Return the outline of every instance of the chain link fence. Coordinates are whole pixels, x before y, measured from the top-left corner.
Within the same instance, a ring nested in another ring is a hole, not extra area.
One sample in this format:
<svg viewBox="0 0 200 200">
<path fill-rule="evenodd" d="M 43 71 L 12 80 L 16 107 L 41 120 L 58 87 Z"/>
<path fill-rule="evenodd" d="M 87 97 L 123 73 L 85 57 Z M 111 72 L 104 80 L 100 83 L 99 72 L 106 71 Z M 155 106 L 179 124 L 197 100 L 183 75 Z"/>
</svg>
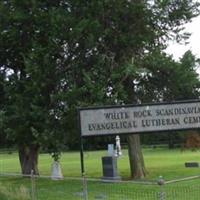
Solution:
<svg viewBox="0 0 200 200">
<path fill-rule="evenodd" d="M 141 184 L 136 183 L 129 181 L 111 182 L 107 182 L 100 180 L 95 179 L 77 178 L 65 178 L 62 180 L 53 180 L 49 177 L 41 177 L 32 175 L 25 177 L 6 175 L 0 174 L 0 200 L 62 200 L 66 199 L 73 200 L 200 200 L 200 179 L 195 180 L 169 184 L 157 185 L 156 183 L 151 185 Z"/>
</svg>

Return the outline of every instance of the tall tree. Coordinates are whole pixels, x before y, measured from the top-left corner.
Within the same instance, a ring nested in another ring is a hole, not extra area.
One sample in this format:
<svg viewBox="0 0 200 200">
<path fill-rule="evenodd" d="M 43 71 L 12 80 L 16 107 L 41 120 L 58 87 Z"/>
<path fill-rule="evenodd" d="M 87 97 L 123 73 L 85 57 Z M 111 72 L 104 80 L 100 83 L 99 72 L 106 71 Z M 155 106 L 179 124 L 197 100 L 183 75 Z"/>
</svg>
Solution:
<svg viewBox="0 0 200 200">
<path fill-rule="evenodd" d="M 181 32 L 185 23 L 190 21 L 194 17 L 198 15 L 198 3 L 191 1 L 146 1 L 142 0 L 134 1 L 119 1 L 110 0 L 106 1 L 88 1 L 87 3 L 80 1 L 71 1 L 72 9 L 72 14 L 75 14 L 77 21 L 71 31 L 77 36 L 77 42 L 78 46 L 74 63 L 83 68 L 84 72 L 79 69 L 74 68 L 76 76 L 80 78 L 76 82 L 76 86 L 82 89 L 82 95 L 84 99 L 79 98 L 80 102 L 88 102 L 85 105 L 89 104 L 106 103 L 118 104 L 123 103 L 134 103 L 149 102 L 158 100 L 159 98 L 155 99 L 153 94 L 156 90 L 151 91 L 151 95 L 147 95 L 148 81 L 146 74 L 154 65 L 154 59 L 166 46 L 166 42 L 173 39 L 180 41 L 189 37 L 187 33 Z M 140 178 L 145 176 L 145 169 L 138 135 L 133 135 L 129 137 L 129 153 L 132 177 Z M 159 62 L 162 62 L 162 56 L 160 56 Z M 165 63 L 168 59 L 163 56 Z M 162 64 L 163 68 L 168 66 Z M 146 88 L 142 87 L 144 83 Z M 173 67 L 177 67 L 174 63 Z M 162 86 L 162 94 L 164 89 Z M 80 33 L 83 33 L 81 38 Z M 147 65 L 144 64 L 148 61 Z"/>
<path fill-rule="evenodd" d="M 4 133 L 18 145 L 19 153 L 19 158 L 23 174 L 30 174 L 33 169 L 35 174 L 39 173 L 37 165 L 38 161 L 38 152 L 40 147 L 46 148 L 51 147 L 52 151 L 56 150 L 56 142 L 62 137 L 63 131 L 61 131 L 59 119 L 63 116 L 60 112 L 63 108 L 62 101 L 58 94 L 65 90 L 65 83 L 61 82 L 65 76 L 62 64 L 68 60 L 64 58 L 64 34 L 69 28 L 64 24 L 68 24 L 68 13 L 67 6 L 61 1 L 22 1 L 12 1 L 8 0 L 0 2 L 0 31 L 1 35 L 0 40 L 0 59 L 1 73 L 4 69 L 6 73 L 4 84 L 4 88 L 6 101 L 6 106 L 4 110 L 3 125 Z"/>
</svg>

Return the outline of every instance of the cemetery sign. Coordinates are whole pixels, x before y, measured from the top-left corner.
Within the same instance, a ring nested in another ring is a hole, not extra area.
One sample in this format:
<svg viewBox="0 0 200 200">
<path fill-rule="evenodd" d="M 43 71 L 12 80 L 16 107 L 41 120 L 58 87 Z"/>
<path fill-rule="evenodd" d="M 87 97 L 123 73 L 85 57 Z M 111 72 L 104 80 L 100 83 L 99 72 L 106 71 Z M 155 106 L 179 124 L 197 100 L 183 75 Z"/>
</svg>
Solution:
<svg viewBox="0 0 200 200">
<path fill-rule="evenodd" d="M 81 132 L 81 136 L 94 136 L 103 135 L 132 133 L 151 132 L 157 132 L 175 130 L 195 129 L 200 128 L 200 101 L 190 101 L 186 102 L 178 102 L 158 104 L 133 105 L 108 107 L 99 107 L 83 108 L 79 110 L 80 124 Z"/>
</svg>

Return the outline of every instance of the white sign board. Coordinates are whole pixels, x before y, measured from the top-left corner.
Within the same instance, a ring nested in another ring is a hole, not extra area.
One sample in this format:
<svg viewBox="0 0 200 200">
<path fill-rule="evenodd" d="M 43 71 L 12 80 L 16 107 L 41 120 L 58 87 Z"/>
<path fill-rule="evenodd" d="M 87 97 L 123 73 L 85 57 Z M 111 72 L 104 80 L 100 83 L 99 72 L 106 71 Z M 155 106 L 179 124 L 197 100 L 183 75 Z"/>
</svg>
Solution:
<svg viewBox="0 0 200 200">
<path fill-rule="evenodd" d="M 96 108 L 80 109 L 80 120 L 81 132 L 82 136 L 93 136 L 113 134 L 136 133 L 174 130 L 193 129 L 200 128 L 200 102 L 194 101 L 196 102 L 187 102 L 167 104 L 130 106 L 118 107 Z"/>
</svg>

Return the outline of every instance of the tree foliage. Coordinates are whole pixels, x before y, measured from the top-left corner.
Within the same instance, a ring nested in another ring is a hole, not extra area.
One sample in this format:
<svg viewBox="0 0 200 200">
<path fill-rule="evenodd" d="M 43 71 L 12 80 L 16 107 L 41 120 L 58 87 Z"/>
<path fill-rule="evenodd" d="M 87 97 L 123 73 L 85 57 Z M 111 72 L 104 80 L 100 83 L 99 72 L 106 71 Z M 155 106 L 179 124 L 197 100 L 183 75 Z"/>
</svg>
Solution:
<svg viewBox="0 0 200 200">
<path fill-rule="evenodd" d="M 63 66 L 65 61 L 64 56 L 64 40 L 65 35 L 60 33 L 65 31 L 68 18 L 68 13 L 64 11 L 64 6 L 50 2 L 30 1 L 32 2 L 22 1 L 4 1 L 0 3 L 1 17 L 1 23 L 0 28 L 1 32 L 0 45 L 0 54 L 1 71 L 5 71 L 4 76 L 5 106 L 3 109 L 4 114 L 3 123 L 4 131 L 9 139 L 11 139 L 19 146 L 19 153 L 23 152 L 26 156 L 20 159 L 22 167 L 27 164 L 23 164 L 26 160 L 31 162 L 33 156 L 28 155 L 31 151 L 31 147 L 34 149 L 33 154 L 37 153 L 39 147 L 47 148 L 51 151 L 58 151 L 58 145 L 63 137 L 64 132 L 61 128 L 60 119 L 64 112 L 62 101 L 59 96 L 61 92 L 65 92 L 65 75 Z M 22 168 L 23 173 L 30 173 L 31 167 L 38 173 L 34 166 L 38 165 L 36 160 L 36 165 L 34 163 L 30 164 L 30 168 L 25 171 Z"/>
</svg>

